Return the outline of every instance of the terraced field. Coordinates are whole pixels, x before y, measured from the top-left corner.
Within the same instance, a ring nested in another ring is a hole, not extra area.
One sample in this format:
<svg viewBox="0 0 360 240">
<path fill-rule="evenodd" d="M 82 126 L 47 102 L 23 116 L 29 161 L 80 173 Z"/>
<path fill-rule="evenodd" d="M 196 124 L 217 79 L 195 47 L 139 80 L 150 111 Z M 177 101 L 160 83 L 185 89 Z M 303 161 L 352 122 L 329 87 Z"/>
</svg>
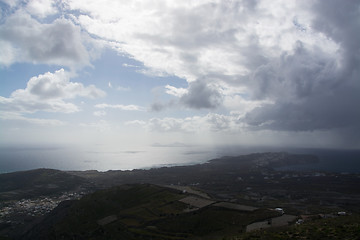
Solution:
<svg viewBox="0 0 360 240">
<path fill-rule="evenodd" d="M 214 201 L 207 199 L 201 199 L 197 196 L 172 189 L 151 185 L 141 185 L 126 185 L 96 192 L 70 204 L 70 206 L 56 210 L 37 227 L 33 228 L 23 239 L 30 239 L 36 236 L 37 239 L 155 239 L 190 239 L 194 238 L 211 239 L 215 236 L 231 236 L 245 231 L 246 226 L 252 222 L 263 220 L 279 215 L 275 212 L 265 209 L 258 209 L 250 212 L 226 208 L 222 206 L 213 206 Z M 186 212 L 193 200 L 197 203 L 207 203 L 197 207 L 196 211 Z"/>
</svg>

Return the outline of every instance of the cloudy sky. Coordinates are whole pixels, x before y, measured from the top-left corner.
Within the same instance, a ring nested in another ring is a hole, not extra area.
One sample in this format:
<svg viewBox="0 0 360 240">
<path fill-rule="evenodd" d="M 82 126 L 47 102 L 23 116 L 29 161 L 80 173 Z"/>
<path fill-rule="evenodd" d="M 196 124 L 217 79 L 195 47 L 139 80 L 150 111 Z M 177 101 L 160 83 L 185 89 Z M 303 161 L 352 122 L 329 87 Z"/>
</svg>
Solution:
<svg viewBox="0 0 360 240">
<path fill-rule="evenodd" d="M 147 1 L 79 0 L 0 0 L 0 144 L 109 144 L 133 147 L 158 145 L 249 145 L 297 146 L 301 147 L 360 148 L 360 0 L 261 1 L 211 0 L 193 1 L 151 0 Z"/>
</svg>

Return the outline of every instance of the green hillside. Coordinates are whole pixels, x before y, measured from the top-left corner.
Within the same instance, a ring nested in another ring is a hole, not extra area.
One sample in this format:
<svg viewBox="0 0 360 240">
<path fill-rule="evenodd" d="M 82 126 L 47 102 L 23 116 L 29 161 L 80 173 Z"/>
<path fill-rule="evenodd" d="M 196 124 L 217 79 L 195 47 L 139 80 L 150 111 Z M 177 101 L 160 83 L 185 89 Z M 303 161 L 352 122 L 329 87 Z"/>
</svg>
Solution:
<svg viewBox="0 0 360 240">
<path fill-rule="evenodd" d="M 326 240 L 330 239 L 339 240 L 356 240 L 360 239 L 360 216 L 357 214 L 349 216 L 342 216 L 334 218 L 322 219 L 313 220 L 300 225 L 296 225 L 285 227 L 279 228 L 275 228 L 259 231 L 257 231 L 241 235 L 241 236 L 226 239 L 233 240 L 250 240 L 257 239 L 261 240 L 274 239 L 280 240 L 295 239 L 303 239 Z"/>
<path fill-rule="evenodd" d="M 41 223 L 30 231 L 23 239 L 57 239 L 216 239 L 225 236 L 233 236 L 243 232 L 248 223 L 269 218 L 278 215 L 273 211 L 262 209 L 251 212 L 237 211 L 213 206 L 209 206 L 193 211 L 188 211 L 188 204 L 177 201 L 187 196 L 179 191 L 152 185 L 127 185 L 99 191 L 71 203 L 67 206 L 61 205 Z"/>
<path fill-rule="evenodd" d="M 0 174 L 0 200 L 10 200 L 26 198 L 37 197 L 43 195 L 49 195 L 66 191 L 72 190 L 80 186 L 86 182 L 83 178 L 77 176 L 71 175 L 65 172 L 57 170 L 49 169 L 38 169 L 34 170 L 28 171 Z"/>
</svg>

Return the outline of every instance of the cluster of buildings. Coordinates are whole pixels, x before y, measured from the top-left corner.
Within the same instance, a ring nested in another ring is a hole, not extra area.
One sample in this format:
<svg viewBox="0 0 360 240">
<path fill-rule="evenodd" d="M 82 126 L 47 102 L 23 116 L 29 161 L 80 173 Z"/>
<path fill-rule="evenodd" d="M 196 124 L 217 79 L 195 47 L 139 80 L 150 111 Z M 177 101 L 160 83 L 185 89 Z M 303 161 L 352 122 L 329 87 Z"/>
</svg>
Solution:
<svg viewBox="0 0 360 240">
<path fill-rule="evenodd" d="M 41 197 L 34 199 L 24 199 L 16 201 L 12 201 L 3 203 L 3 206 L 0 206 L 0 222 L 6 220 L 7 222 L 11 221 L 11 216 L 18 215 L 26 215 L 34 217 L 43 215 L 49 212 L 57 206 L 61 201 L 68 200 L 78 199 L 86 193 L 82 193 L 84 192 L 79 193 L 75 192 L 66 192 L 59 196 L 49 197 Z"/>
</svg>

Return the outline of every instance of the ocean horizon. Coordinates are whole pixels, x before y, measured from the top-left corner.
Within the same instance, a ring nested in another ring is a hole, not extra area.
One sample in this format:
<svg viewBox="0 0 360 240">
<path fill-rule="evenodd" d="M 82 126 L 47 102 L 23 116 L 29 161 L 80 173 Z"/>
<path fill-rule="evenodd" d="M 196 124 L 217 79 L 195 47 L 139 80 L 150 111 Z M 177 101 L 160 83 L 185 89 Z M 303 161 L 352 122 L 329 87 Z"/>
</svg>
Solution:
<svg viewBox="0 0 360 240">
<path fill-rule="evenodd" d="M 0 173 L 4 173 L 42 168 L 48 168 L 68 171 L 73 170 L 77 171 L 92 170 L 104 171 L 113 170 L 124 170 L 156 168 L 160 167 L 169 166 L 189 165 L 203 163 L 213 159 L 225 156 L 235 156 L 248 154 L 258 152 L 285 152 L 294 153 L 313 154 L 319 157 L 320 162 L 305 165 L 287 166 L 281 168 L 278 170 L 305 171 L 318 171 L 337 172 L 360 173 L 360 150 L 323 149 L 299 148 L 259 147 L 229 146 L 189 146 L 177 144 L 165 145 L 155 144 L 153 145 L 134 149 L 130 148 L 126 149 L 98 145 L 90 147 L 58 146 L 37 146 L 31 145 L 13 146 L 0 146 Z"/>
</svg>

